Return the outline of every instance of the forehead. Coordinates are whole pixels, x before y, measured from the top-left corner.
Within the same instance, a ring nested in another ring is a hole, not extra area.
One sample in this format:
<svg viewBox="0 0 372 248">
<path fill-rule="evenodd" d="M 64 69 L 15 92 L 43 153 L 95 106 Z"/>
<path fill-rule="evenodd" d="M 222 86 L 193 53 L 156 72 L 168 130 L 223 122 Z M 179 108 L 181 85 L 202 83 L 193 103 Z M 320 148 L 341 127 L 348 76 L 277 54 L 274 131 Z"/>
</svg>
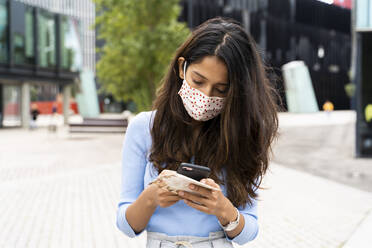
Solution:
<svg viewBox="0 0 372 248">
<path fill-rule="evenodd" d="M 191 72 L 193 71 L 197 72 L 207 78 L 208 80 L 209 81 L 218 83 L 223 82 L 227 83 L 228 79 L 228 75 L 227 68 L 225 64 L 222 60 L 215 56 L 208 56 L 203 58 L 200 62 L 196 63 L 194 63 L 190 66 Z M 194 73 L 192 73 L 193 76 L 197 75 Z"/>
</svg>

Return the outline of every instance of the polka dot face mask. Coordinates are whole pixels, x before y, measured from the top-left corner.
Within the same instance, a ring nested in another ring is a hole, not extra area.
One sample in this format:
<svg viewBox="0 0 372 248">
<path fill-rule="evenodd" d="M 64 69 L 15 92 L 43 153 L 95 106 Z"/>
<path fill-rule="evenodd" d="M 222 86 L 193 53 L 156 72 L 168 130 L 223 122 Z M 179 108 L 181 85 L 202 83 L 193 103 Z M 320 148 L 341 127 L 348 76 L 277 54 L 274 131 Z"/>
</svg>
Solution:
<svg viewBox="0 0 372 248">
<path fill-rule="evenodd" d="M 183 83 L 178 93 L 182 100 L 185 108 L 189 115 L 194 119 L 198 121 L 206 121 L 215 117 L 220 113 L 224 105 L 225 98 L 217 97 L 210 97 L 206 95 L 197 89 L 191 87 L 186 81 L 185 73 L 186 71 L 186 62 L 185 60 L 183 72 L 184 78 Z"/>
</svg>

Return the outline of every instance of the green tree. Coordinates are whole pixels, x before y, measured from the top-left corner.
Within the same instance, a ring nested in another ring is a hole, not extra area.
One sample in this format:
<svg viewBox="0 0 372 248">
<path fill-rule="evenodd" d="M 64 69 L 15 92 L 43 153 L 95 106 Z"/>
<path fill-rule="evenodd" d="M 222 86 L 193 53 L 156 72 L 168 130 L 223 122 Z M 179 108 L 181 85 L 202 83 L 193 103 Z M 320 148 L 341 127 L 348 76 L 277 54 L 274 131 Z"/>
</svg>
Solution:
<svg viewBox="0 0 372 248">
<path fill-rule="evenodd" d="M 96 24 L 99 39 L 103 39 L 105 43 L 103 47 L 97 50 L 101 57 L 97 64 L 97 75 L 104 91 L 112 94 L 116 100 L 132 101 L 135 102 L 138 111 L 148 110 L 151 106 L 158 86 L 178 46 L 183 42 L 190 32 L 185 23 L 181 23 L 177 20 L 181 11 L 181 7 L 178 0 L 95 0 L 97 13 Z"/>
</svg>

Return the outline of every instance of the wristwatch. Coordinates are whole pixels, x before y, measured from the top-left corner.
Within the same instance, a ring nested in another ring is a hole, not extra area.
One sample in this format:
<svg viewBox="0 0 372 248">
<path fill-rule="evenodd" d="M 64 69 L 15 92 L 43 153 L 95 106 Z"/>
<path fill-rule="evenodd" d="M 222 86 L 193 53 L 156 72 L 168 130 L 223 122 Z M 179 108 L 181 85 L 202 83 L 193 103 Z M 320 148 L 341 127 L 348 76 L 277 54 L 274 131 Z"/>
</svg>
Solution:
<svg viewBox="0 0 372 248">
<path fill-rule="evenodd" d="M 235 229 L 239 224 L 240 217 L 240 213 L 238 209 L 235 206 L 235 208 L 237 212 L 237 219 L 234 221 L 230 221 L 227 225 L 223 226 L 220 222 L 218 219 L 218 222 L 221 227 L 222 227 L 224 231 L 230 231 Z"/>
</svg>

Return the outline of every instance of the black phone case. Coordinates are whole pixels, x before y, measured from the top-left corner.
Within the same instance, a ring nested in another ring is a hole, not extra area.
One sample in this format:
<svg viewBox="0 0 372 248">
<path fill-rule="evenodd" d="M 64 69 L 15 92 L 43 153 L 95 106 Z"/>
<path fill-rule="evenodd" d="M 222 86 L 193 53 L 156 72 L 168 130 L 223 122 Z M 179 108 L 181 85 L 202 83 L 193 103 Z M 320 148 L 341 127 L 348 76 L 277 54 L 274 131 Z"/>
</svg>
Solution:
<svg viewBox="0 0 372 248">
<path fill-rule="evenodd" d="M 197 181 L 199 181 L 204 178 L 208 178 L 210 174 L 211 171 L 210 168 L 203 166 L 187 163 L 181 163 L 179 167 L 178 168 L 177 173 L 178 173 L 193 179 Z"/>
</svg>

